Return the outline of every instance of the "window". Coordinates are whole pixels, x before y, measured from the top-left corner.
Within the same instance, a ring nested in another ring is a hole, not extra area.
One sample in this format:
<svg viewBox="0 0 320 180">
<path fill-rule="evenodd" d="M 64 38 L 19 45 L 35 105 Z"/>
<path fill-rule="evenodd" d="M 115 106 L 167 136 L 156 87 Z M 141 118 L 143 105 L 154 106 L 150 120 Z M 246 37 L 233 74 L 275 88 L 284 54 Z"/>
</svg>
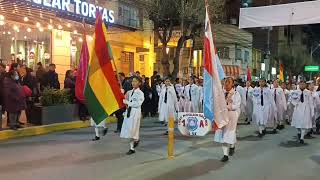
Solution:
<svg viewBox="0 0 320 180">
<path fill-rule="evenodd" d="M 241 49 L 236 49 L 236 60 L 242 60 L 243 58 L 242 57 L 242 53 Z"/>
<path fill-rule="evenodd" d="M 118 21 L 119 19 L 119 24 L 132 27 L 139 28 L 140 26 L 140 14 L 139 9 L 133 6 L 128 5 L 124 4 L 120 4 L 118 10 L 118 17 L 119 15 Z"/>
<path fill-rule="evenodd" d="M 249 62 L 249 51 L 245 51 L 244 56 L 244 60 L 245 62 Z"/>
<path fill-rule="evenodd" d="M 145 60 L 144 55 L 139 55 L 139 58 L 140 62 L 144 62 L 144 58 Z"/>
<path fill-rule="evenodd" d="M 132 62 L 134 59 L 134 53 L 132 52 L 128 52 L 124 51 L 122 52 L 121 61 L 125 63 Z"/>
<path fill-rule="evenodd" d="M 229 47 L 218 47 L 217 49 L 219 58 L 228 59 L 229 59 Z"/>
</svg>

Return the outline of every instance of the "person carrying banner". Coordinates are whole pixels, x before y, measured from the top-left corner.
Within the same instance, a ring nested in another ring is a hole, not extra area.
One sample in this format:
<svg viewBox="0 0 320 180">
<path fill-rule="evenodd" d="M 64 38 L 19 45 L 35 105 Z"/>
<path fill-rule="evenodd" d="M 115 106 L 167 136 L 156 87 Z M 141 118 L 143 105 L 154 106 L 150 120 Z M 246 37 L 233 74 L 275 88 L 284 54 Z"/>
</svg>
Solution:
<svg viewBox="0 0 320 180">
<path fill-rule="evenodd" d="M 225 97 L 227 105 L 228 112 L 227 115 L 229 119 L 229 123 L 220 129 L 216 130 L 214 140 L 215 142 L 222 143 L 222 147 L 224 155 L 222 159 L 221 160 L 222 162 L 226 162 L 229 160 L 229 156 L 233 155 L 235 150 L 236 136 L 237 123 L 240 115 L 240 111 L 241 101 L 240 93 L 233 88 L 234 86 L 234 80 L 230 77 L 226 79 L 224 87 L 225 93 Z"/>
</svg>

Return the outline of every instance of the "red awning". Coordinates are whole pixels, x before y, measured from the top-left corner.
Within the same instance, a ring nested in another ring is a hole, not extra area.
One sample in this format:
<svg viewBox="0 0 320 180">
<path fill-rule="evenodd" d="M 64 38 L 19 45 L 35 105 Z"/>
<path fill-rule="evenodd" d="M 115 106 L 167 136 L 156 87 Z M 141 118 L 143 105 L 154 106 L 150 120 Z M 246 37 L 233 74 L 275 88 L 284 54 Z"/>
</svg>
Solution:
<svg viewBox="0 0 320 180">
<path fill-rule="evenodd" d="M 238 77 L 240 74 L 240 67 L 236 65 L 223 65 L 224 73 L 225 71 L 226 76 Z"/>
</svg>

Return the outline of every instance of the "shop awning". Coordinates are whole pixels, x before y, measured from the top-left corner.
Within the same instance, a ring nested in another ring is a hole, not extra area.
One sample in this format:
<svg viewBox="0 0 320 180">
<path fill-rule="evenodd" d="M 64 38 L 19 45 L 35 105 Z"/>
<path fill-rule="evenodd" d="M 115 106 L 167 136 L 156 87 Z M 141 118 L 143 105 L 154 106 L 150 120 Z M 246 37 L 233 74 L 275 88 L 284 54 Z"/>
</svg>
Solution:
<svg viewBox="0 0 320 180">
<path fill-rule="evenodd" d="M 223 65 L 224 73 L 225 71 L 226 76 L 238 77 L 240 75 L 241 71 L 240 67 L 236 65 Z"/>
</svg>

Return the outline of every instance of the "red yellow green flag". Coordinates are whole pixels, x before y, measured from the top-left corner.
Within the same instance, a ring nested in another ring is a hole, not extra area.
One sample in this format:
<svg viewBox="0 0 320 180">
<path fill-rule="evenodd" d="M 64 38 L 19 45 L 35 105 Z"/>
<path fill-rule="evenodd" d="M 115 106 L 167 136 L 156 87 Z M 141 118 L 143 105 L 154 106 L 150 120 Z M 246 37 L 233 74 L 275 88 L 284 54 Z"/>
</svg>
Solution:
<svg viewBox="0 0 320 180">
<path fill-rule="evenodd" d="M 90 57 L 88 69 L 87 79 L 84 93 L 85 95 L 87 105 L 89 112 L 96 124 L 98 124 L 107 118 L 108 116 L 124 106 L 123 101 L 124 97 L 121 92 L 119 84 L 116 78 L 112 64 L 112 52 L 109 44 L 106 39 L 106 27 L 102 20 L 101 13 L 97 13 L 96 20 L 94 38 L 92 50 L 90 53 Z"/>
<path fill-rule="evenodd" d="M 279 73 L 280 71 L 279 75 L 280 77 L 279 76 L 280 81 L 284 82 L 284 76 L 283 69 L 283 65 L 281 62 L 279 69 Z"/>
</svg>

